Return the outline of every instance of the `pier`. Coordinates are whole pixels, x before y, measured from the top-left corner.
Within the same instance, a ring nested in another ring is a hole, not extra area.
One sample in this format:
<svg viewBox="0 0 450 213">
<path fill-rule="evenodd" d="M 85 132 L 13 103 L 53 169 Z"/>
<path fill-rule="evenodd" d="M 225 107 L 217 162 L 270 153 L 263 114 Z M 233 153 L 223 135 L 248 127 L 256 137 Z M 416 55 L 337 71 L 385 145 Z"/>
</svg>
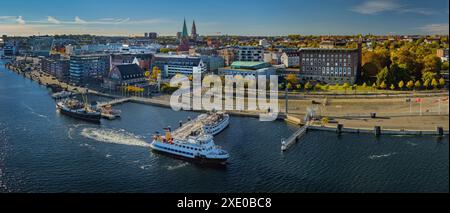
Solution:
<svg viewBox="0 0 450 213">
<path fill-rule="evenodd" d="M 300 129 L 293 133 L 290 137 L 286 139 L 282 139 L 281 145 L 281 149 L 283 152 L 288 150 L 291 146 L 298 142 L 298 140 L 306 134 L 309 127 L 309 125 L 305 125 L 300 128 Z"/>
<path fill-rule="evenodd" d="M 103 107 L 109 105 L 113 106 L 119 104 L 125 103 L 130 101 L 133 99 L 129 98 L 123 98 L 119 99 L 116 99 L 106 102 L 99 103 L 97 106 L 99 107 Z"/>
</svg>

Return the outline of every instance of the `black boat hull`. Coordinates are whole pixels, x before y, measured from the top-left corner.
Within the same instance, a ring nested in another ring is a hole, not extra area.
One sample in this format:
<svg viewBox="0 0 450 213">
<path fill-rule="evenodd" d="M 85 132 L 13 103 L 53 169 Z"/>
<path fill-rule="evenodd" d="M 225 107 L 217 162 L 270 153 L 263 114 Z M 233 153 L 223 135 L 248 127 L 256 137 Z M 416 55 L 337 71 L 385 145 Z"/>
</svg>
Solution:
<svg viewBox="0 0 450 213">
<path fill-rule="evenodd" d="M 58 109 L 60 113 L 73 118 L 86 121 L 89 122 L 99 124 L 101 123 L 100 118 L 101 120 L 101 116 L 100 114 L 96 115 L 83 114 L 77 113 L 63 109 L 63 108 L 58 107 Z"/>
</svg>

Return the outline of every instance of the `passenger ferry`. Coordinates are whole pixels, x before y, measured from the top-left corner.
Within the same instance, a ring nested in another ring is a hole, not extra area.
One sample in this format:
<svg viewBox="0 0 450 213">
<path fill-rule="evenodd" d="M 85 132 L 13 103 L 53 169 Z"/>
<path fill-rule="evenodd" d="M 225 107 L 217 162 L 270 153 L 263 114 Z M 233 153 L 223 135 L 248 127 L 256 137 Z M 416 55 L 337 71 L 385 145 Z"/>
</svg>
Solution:
<svg viewBox="0 0 450 213">
<path fill-rule="evenodd" d="M 188 138 L 182 139 L 173 138 L 171 135 L 171 127 L 165 129 L 165 136 L 160 135 L 158 132 L 153 136 L 153 140 L 150 146 L 153 151 L 159 152 L 164 154 L 168 154 L 175 157 L 187 160 L 191 160 L 203 164 L 214 164 L 225 165 L 229 157 L 229 153 L 224 150 L 215 144 L 213 140 L 213 136 L 208 134 L 194 135 L 189 136 Z"/>
<path fill-rule="evenodd" d="M 223 112 L 211 112 L 213 113 L 204 114 L 200 115 L 198 120 L 202 121 L 203 125 L 203 130 L 205 134 L 209 134 L 214 136 L 218 134 L 223 131 L 223 130 L 229 126 L 229 122 L 230 116 L 227 114 Z"/>
</svg>

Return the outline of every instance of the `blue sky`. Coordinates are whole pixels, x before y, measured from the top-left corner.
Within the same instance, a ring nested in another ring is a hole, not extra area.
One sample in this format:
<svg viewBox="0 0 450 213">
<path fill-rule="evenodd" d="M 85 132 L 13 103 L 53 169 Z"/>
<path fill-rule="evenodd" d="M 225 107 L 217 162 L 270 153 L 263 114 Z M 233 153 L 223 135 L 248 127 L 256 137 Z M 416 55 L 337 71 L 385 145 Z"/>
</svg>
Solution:
<svg viewBox="0 0 450 213">
<path fill-rule="evenodd" d="M 193 19 L 195 19 L 199 34 L 206 35 L 228 34 L 233 35 L 277 35 L 300 34 L 306 35 L 351 34 L 448 34 L 449 0 L 293 0 L 156 0 L 77 0 L 42 0 L 38 1 L 24 0 L 3 0 L 0 7 L 0 34 L 18 35 L 59 34 L 67 33 L 76 34 L 82 34 L 86 33 L 104 35 L 140 35 L 146 32 L 157 32 L 162 35 L 172 35 L 181 30 L 183 18 L 187 19 L 189 31 Z"/>
</svg>

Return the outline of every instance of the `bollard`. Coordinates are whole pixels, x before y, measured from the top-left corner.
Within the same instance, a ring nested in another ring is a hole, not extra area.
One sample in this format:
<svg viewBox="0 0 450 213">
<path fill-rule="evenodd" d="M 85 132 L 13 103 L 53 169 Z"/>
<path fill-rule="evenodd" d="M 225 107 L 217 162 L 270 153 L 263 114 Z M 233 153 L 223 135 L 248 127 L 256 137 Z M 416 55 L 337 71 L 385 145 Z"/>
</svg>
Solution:
<svg viewBox="0 0 450 213">
<path fill-rule="evenodd" d="M 381 134 L 381 127 L 379 126 L 375 126 L 374 128 L 374 132 L 375 136 L 380 136 Z"/>
<path fill-rule="evenodd" d="M 180 119 L 179 124 L 180 129 L 183 125 L 183 123 Z"/>
<path fill-rule="evenodd" d="M 437 133 L 439 136 L 443 136 L 444 134 L 444 132 L 443 127 L 437 127 Z"/>
<path fill-rule="evenodd" d="M 188 121 L 191 121 L 191 117 L 188 117 Z"/>
<path fill-rule="evenodd" d="M 342 124 L 338 124 L 337 127 L 337 133 L 340 134 L 342 133 L 342 130 L 344 125 Z"/>
</svg>

